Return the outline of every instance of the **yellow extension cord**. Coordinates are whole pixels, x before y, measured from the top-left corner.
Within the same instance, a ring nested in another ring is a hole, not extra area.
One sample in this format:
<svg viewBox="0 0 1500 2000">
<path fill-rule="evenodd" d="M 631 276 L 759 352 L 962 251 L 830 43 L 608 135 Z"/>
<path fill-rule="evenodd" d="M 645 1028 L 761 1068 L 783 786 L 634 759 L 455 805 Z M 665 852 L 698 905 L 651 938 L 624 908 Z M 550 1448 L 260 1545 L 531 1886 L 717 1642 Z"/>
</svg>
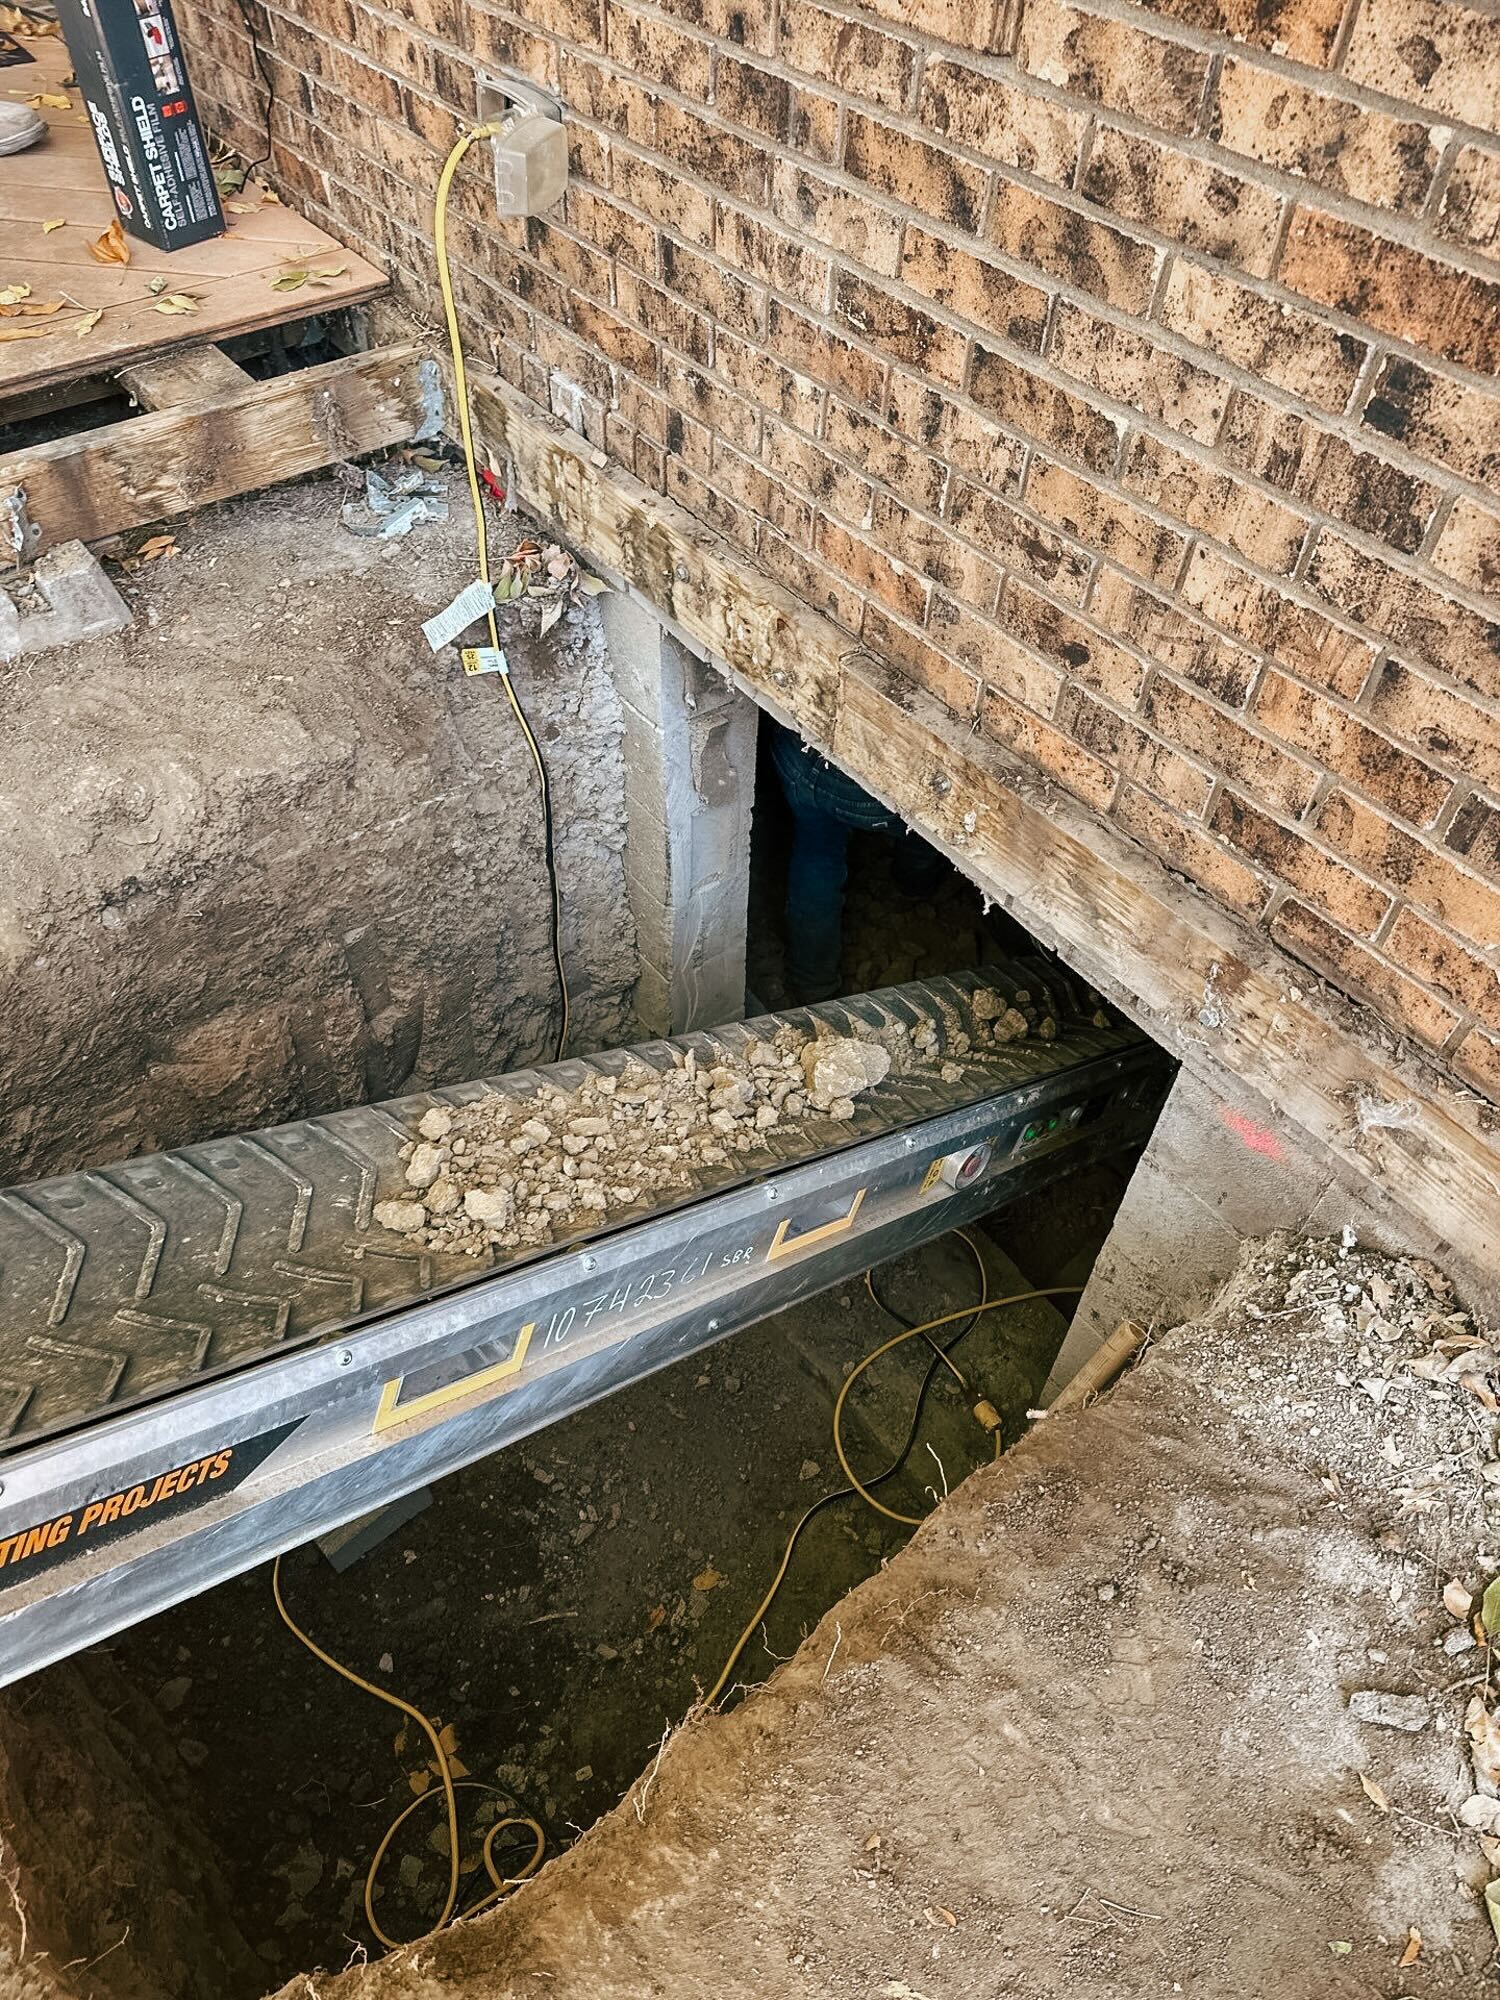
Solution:
<svg viewBox="0 0 1500 2000">
<path fill-rule="evenodd" d="M 462 133 L 450 151 L 439 178 L 434 208 L 434 239 L 442 299 L 453 364 L 456 402 L 475 526 L 479 578 L 488 585 L 491 581 L 487 525 L 477 468 L 466 368 L 458 323 L 447 244 L 447 212 L 451 186 L 458 167 L 475 141 L 491 137 L 501 128 L 485 124 Z M 562 955 L 562 906 L 556 866 L 550 868 L 553 952 L 561 996 L 562 1014 L 555 1059 L 561 1061 L 570 1035 L 571 1001 Z M 500 675 L 513 713 L 533 760 L 538 778 L 546 837 L 551 840 L 551 797 L 549 780 L 543 756 L 517 695 L 508 670 Z M 493 607 L 485 613 L 490 643 L 498 654 L 502 649 Z"/>
<path fill-rule="evenodd" d="M 357 1688 L 393 1708 L 418 1725 L 430 1743 L 440 1788 L 417 1795 L 392 1821 L 368 1865 L 364 1888 L 364 1914 L 374 1936 L 387 1949 L 395 1949 L 400 1942 L 385 1931 L 375 1913 L 375 1892 L 378 1875 L 397 1832 L 413 1814 L 440 1795 L 445 1802 L 449 1843 L 449 1886 L 442 1911 L 431 1930 L 440 1930 L 453 1920 L 460 1890 L 460 1843 L 456 1793 L 460 1789 L 477 1789 L 501 1798 L 502 1792 L 477 1780 L 455 1778 L 438 1728 L 422 1710 L 359 1675 L 320 1646 L 294 1621 L 286 1607 L 281 1586 L 281 1556 L 276 1557 L 272 1570 L 273 1599 L 280 1617 L 299 1642 L 326 1667 Z M 493 1887 L 466 1914 L 471 1916 L 491 1906 L 535 1872 L 545 1851 L 546 1835 L 540 1824 L 528 1814 L 516 1814 L 497 1819 L 486 1833 L 480 1857 Z M 494 1842 L 503 1831 L 517 1825 L 531 1830 L 535 1850 L 522 1867 L 512 1875 L 503 1875 L 493 1857 Z"/>
</svg>

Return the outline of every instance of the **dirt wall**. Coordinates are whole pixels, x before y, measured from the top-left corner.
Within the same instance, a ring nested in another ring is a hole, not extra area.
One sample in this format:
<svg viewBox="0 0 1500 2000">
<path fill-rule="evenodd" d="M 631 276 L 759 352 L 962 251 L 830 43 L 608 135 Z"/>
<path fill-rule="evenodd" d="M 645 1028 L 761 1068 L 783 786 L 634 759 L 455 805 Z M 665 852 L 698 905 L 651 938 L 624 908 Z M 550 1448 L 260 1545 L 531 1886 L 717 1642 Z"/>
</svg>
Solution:
<svg viewBox="0 0 1500 2000">
<path fill-rule="evenodd" d="M 478 155 L 457 182 L 452 242 L 469 338 L 511 381 L 949 707 L 998 750 L 1013 752 L 1494 1097 L 1500 1096 L 1500 770 L 1497 540 L 1500 54 L 1485 0 L 861 0 L 402 0 L 385 7 L 273 0 L 252 10 L 273 95 L 273 172 L 290 200 L 390 267 L 407 302 L 433 312 L 432 190 L 483 69 L 522 72 L 562 101 L 573 158 L 567 199 L 542 217 L 502 221 Z M 256 156 L 266 109 L 234 0 L 184 0 L 186 39 L 216 122 Z"/>
<path fill-rule="evenodd" d="M 472 529 L 458 481 L 452 518 L 391 542 L 356 538 L 339 518 L 347 488 L 332 479 L 195 517 L 177 531 L 177 553 L 119 576 L 137 619 L 126 635 L 7 669 L 0 776 L 0 972 L 6 983 L 7 1032 L 0 1050 L 0 1184 L 430 1084 L 505 1070 L 551 1052 L 556 1007 L 535 776 L 496 679 L 465 680 L 451 650 L 435 660 L 418 627 L 473 576 Z M 538 605 L 507 613 L 507 645 L 552 771 L 577 1048 L 625 1040 L 635 952 L 623 883 L 624 793 L 620 714 L 592 607 L 585 604 L 540 638 Z"/>
</svg>

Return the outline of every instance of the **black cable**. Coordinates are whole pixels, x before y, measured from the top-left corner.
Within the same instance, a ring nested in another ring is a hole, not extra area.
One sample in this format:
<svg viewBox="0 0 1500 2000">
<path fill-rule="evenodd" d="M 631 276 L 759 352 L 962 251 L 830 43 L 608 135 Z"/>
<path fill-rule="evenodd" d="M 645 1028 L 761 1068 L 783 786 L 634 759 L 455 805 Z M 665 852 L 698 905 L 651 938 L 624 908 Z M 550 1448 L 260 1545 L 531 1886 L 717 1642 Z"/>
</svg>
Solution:
<svg viewBox="0 0 1500 2000">
<path fill-rule="evenodd" d="M 237 0 L 238 10 L 251 45 L 254 63 L 265 94 L 265 127 L 264 150 L 258 158 L 246 164 L 245 173 L 246 179 L 260 167 L 269 164 L 272 154 L 272 119 L 275 100 L 274 86 L 251 7 L 251 0 Z"/>
</svg>

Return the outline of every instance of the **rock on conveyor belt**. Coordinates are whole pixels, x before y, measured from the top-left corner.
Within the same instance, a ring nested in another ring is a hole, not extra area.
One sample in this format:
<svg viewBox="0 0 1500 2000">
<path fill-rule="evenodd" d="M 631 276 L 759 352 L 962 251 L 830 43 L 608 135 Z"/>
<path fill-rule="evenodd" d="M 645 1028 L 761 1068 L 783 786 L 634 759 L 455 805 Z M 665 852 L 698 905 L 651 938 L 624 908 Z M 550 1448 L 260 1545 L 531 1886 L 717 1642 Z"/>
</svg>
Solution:
<svg viewBox="0 0 1500 2000">
<path fill-rule="evenodd" d="M 406 1193 L 375 1205 L 374 1220 L 386 1229 L 430 1248 L 482 1256 L 488 1248 L 546 1245 L 559 1231 L 638 1203 L 646 1194 L 694 1187 L 706 1167 L 722 1166 L 771 1129 L 800 1122 L 843 1124 L 853 1118 L 855 1099 L 890 1075 L 936 1070 L 944 1082 L 959 1083 L 974 1055 L 1030 1037 L 1055 1040 L 1058 1022 L 1023 988 L 1010 995 L 982 985 L 970 998 L 970 1029 L 950 1023 L 945 1037 L 933 1018 L 871 1026 L 855 1021 L 855 1034 L 807 1033 L 790 1024 L 705 1062 L 690 1048 L 672 1049 L 673 1066 L 661 1072 L 637 1058 L 620 1075 L 590 1074 L 573 1090 L 545 1080 L 528 1099 L 487 1098 L 459 1110 L 435 1105 L 421 1117 L 415 1138 L 404 1148 Z M 1108 1016 L 1098 1009 L 1093 1025 L 1108 1026 Z"/>
</svg>

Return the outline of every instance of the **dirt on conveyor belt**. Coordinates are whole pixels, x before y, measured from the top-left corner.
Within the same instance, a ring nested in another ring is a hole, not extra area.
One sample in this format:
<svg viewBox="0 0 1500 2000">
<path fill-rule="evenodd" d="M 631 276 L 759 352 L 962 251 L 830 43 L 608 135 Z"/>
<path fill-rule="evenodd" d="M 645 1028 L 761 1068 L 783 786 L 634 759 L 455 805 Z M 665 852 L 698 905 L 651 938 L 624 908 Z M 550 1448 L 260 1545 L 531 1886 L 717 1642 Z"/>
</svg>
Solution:
<svg viewBox="0 0 1500 2000">
<path fill-rule="evenodd" d="M 1171 1333 L 1104 1403 L 1039 1423 L 1009 1455 L 972 1476 L 888 1566 L 829 1613 L 790 1663 L 728 1716 L 688 1718 L 616 1811 L 496 1912 L 343 1975 L 297 1978 L 280 2000 L 623 2000 L 712 1994 L 716 2000 L 969 2000 L 974 1996 L 1109 2000 L 1176 1994 L 1312 2000 L 1458 2000 L 1493 1977 L 1495 1938 L 1483 1891 L 1500 1860 L 1500 1725 L 1481 1595 L 1498 1567 L 1493 1451 L 1500 1359 L 1433 1270 L 1333 1243 L 1258 1245 L 1206 1319 Z"/>
</svg>

